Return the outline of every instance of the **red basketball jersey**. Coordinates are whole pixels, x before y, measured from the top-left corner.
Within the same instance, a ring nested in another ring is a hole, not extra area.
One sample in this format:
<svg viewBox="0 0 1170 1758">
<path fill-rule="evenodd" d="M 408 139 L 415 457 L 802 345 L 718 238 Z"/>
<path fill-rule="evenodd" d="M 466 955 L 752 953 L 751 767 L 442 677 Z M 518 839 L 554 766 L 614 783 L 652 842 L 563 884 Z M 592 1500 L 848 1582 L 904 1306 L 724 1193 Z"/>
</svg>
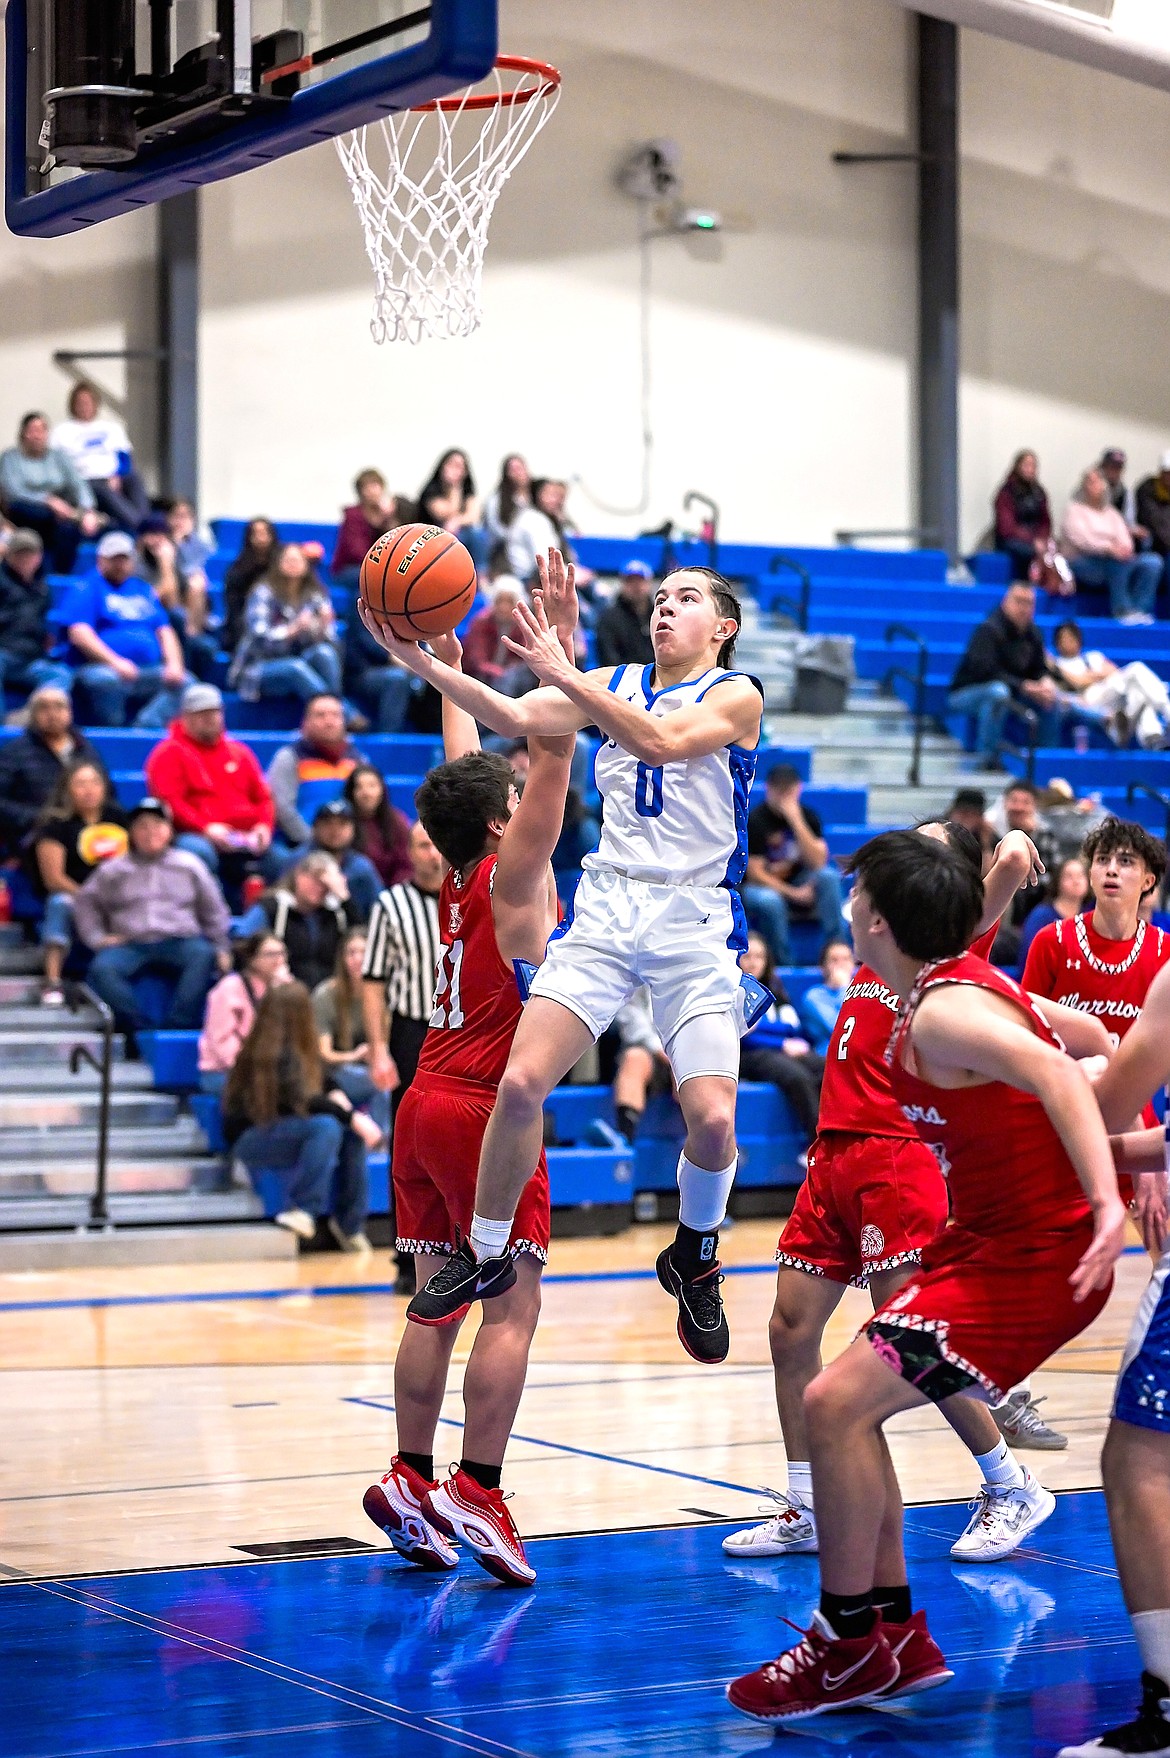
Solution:
<svg viewBox="0 0 1170 1758">
<path fill-rule="evenodd" d="M 434 1007 L 418 1063 L 419 1070 L 491 1086 L 499 1085 L 523 1008 L 514 971 L 502 958 L 496 940 L 491 898 L 496 856 L 481 859 L 464 883 L 452 869 L 443 880 L 439 898 L 439 926 L 442 949 L 438 964 Z"/>
<path fill-rule="evenodd" d="M 887 1055 L 892 1091 L 904 1114 L 937 1157 L 950 1187 L 952 1226 L 990 1237 L 1027 1234 L 1040 1241 L 1046 1229 L 1065 1227 L 1090 1215 L 1074 1168 L 1040 1100 L 1006 1083 L 992 1082 L 966 1088 L 939 1088 L 908 1072 L 902 1060 L 909 1028 L 922 995 L 943 984 L 969 985 L 1007 998 L 1016 1004 L 1037 1036 L 1060 1050 L 1064 1046 L 1017 983 L 1001 971 L 969 953 L 925 968 L 890 1040 Z"/>
<path fill-rule="evenodd" d="M 992 949 L 999 932 L 1002 918 L 994 923 L 991 928 L 975 938 L 971 943 L 969 950 L 970 954 L 981 959 L 989 961 Z"/>
<path fill-rule="evenodd" d="M 888 1137 L 911 1138 L 917 1133 L 893 1097 L 885 1054 L 900 1006 L 900 997 L 886 987 L 869 967 L 861 965 L 848 987 L 826 1051 L 818 1121 L 819 1130 Z"/>
<path fill-rule="evenodd" d="M 1049 924 L 1038 932 L 1029 950 L 1022 979 L 1023 989 L 1100 1018 L 1116 1044 L 1123 1038 L 1138 1017 L 1155 974 L 1170 960 L 1170 937 L 1160 929 L 1139 921 L 1136 937 L 1125 941 L 1107 940 L 1094 931 L 1092 911 L 1083 915 Z"/>
</svg>

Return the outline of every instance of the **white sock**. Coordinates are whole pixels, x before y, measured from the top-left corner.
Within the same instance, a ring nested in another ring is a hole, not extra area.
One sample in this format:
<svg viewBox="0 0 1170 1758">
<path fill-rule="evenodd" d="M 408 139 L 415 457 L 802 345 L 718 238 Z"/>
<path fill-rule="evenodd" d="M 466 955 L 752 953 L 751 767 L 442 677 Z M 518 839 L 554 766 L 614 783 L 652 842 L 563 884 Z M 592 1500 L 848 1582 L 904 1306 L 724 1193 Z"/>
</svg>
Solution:
<svg viewBox="0 0 1170 1758">
<path fill-rule="evenodd" d="M 1165 1684 L 1170 1684 L 1170 1609 L 1133 1613 L 1131 1619 L 1144 1670 Z"/>
<path fill-rule="evenodd" d="M 807 1510 L 811 1511 L 813 1507 L 813 1495 L 811 1463 L 807 1461 L 800 1462 L 788 1461 L 788 1495 L 798 1502 Z"/>
<path fill-rule="evenodd" d="M 710 1171 L 693 1165 L 684 1153 L 680 1154 L 676 1175 L 680 1196 L 679 1223 L 698 1233 L 711 1233 L 718 1229 L 726 1214 L 727 1202 L 733 1185 L 738 1163 L 738 1156 L 722 1171 Z"/>
<path fill-rule="evenodd" d="M 1006 1442 L 1001 1438 L 996 1447 L 982 1455 L 973 1455 L 986 1484 L 1000 1488 L 1008 1487 L 1022 1488 L 1026 1481 L 1024 1471 L 1011 1453 Z"/>
<path fill-rule="evenodd" d="M 469 1241 L 477 1261 L 492 1257 L 502 1256 L 506 1249 L 513 1225 L 512 1219 L 502 1221 L 485 1218 L 476 1213 L 473 1217 Z"/>
</svg>

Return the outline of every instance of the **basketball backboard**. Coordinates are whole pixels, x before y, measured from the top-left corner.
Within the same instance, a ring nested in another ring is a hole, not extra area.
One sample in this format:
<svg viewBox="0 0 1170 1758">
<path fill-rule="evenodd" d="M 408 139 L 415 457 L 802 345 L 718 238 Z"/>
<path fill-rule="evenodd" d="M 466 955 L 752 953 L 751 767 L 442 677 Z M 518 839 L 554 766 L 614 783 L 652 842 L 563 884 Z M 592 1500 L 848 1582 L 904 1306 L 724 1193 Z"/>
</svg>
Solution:
<svg viewBox="0 0 1170 1758">
<path fill-rule="evenodd" d="M 59 236 L 244 170 L 475 83 L 491 70 L 497 51 L 496 0 L 8 0 L 6 16 L 6 220 L 13 233 Z"/>
</svg>

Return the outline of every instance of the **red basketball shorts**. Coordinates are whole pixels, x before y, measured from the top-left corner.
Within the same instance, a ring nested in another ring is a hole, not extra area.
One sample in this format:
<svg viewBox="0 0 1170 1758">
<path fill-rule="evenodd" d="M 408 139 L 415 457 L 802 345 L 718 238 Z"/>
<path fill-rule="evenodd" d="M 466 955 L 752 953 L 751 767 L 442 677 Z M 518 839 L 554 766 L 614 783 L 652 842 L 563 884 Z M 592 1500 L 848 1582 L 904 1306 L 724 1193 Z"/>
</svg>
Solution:
<svg viewBox="0 0 1170 1758">
<path fill-rule="evenodd" d="M 494 1088 L 442 1075 L 419 1073 L 402 1101 L 395 1120 L 392 1169 L 398 1251 L 449 1255 L 471 1230 L 481 1143 L 496 1097 Z M 512 1247 L 546 1262 L 550 1231 L 550 1200 L 546 1157 L 542 1149 L 537 1168 L 523 1190 L 509 1241 Z"/>
<path fill-rule="evenodd" d="M 990 1237 L 951 1227 L 924 1253 L 921 1271 L 877 1312 L 864 1330 L 876 1352 L 893 1370 L 934 1400 L 961 1389 L 981 1393 L 994 1404 L 1091 1323 L 1104 1306 L 1110 1289 L 1093 1291 L 1078 1305 L 1068 1280 L 1093 1237 L 1090 1217 L 1056 1230 Z"/>
<path fill-rule="evenodd" d="M 945 1182 L 935 1155 L 917 1138 L 871 1137 L 829 1130 L 818 1134 L 809 1150 L 807 1175 L 782 1234 L 776 1260 L 779 1266 L 798 1269 L 839 1283 L 865 1287 L 872 1273 L 919 1264 L 923 1248 L 936 1238 L 946 1223 L 949 1205 Z"/>
</svg>

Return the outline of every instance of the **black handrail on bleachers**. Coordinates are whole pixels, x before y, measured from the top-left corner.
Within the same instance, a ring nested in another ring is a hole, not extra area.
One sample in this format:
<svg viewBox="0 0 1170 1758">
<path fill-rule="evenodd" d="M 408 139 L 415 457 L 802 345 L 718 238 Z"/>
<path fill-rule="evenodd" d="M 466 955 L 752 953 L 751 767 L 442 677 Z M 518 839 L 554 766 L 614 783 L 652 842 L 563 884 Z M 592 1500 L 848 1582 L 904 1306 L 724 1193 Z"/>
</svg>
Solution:
<svg viewBox="0 0 1170 1758">
<path fill-rule="evenodd" d="M 913 787 L 921 786 L 921 753 L 926 724 L 926 684 L 929 661 L 929 650 L 924 640 L 904 623 L 894 623 L 886 627 L 884 639 L 887 644 L 899 638 L 914 642 L 917 648 L 917 667 L 913 675 L 900 667 L 890 667 L 882 679 L 882 694 L 892 694 L 890 686 L 894 677 L 902 677 L 913 685 L 914 691 L 912 754 L 906 783 Z"/>
<path fill-rule="evenodd" d="M 78 1012 L 82 1005 L 89 1004 L 100 1016 L 103 1042 L 100 1063 L 86 1044 L 75 1044 L 71 1050 L 69 1061 L 70 1073 L 75 1075 L 83 1062 L 87 1063 L 100 1075 L 100 1088 L 97 1157 L 95 1187 L 90 1206 L 90 1227 L 106 1229 L 111 1225 L 107 1197 L 113 1038 L 115 1020 L 111 1008 L 83 982 L 67 982 L 64 987 L 67 1003 L 72 1012 Z"/>
<path fill-rule="evenodd" d="M 1028 744 L 1023 749 L 1017 744 L 1007 740 L 1000 740 L 996 747 L 997 754 L 1006 753 L 1024 760 L 1026 780 L 1034 783 L 1035 778 L 1037 738 L 1040 724 L 1039 717 L 1035 711 L 1017 702 L 1013 702 L 1012 709 L 1013 715 L 1024 722 L 1028 730 Z"/>
<path fill-rule="evenodd" d="M 812 584 L 811 574 L 806 568 L 785 554 L 777 553 L 770 558 L 767 571 L 770 575 L 786 569 L 796 573 L 800 581 L 799 600 L 784 594 L 777 594 L 769 600 L 769 608 L 773 610 L 779 608 L 792 617 L 801 632 L 807 632 Z"/>
<path fill-rule="evenodd" d="M 686 512 L 694 502 L 707 508 L 710 515 L 708 545 L 708 565 L 715 572 L 719 572 L 719 546 L 718 533 L 720 514 L 719 506 L 713 499 L 701 491 L 692 490 L 686 493 L 683 500 L 683 508 Z"/>
<path fill-rule="evenodd" d="M 1164 831 L 1164 839 L 1170 844 L 1170 796 L 1156 788 L 1140 781 L 1132 781 L 1127 785 L 1126 796 L 1127 803 L 1131 803 L 1137 793 L 1152 799 L 1160 804 L 1166 816 Z"/>
</svg>

